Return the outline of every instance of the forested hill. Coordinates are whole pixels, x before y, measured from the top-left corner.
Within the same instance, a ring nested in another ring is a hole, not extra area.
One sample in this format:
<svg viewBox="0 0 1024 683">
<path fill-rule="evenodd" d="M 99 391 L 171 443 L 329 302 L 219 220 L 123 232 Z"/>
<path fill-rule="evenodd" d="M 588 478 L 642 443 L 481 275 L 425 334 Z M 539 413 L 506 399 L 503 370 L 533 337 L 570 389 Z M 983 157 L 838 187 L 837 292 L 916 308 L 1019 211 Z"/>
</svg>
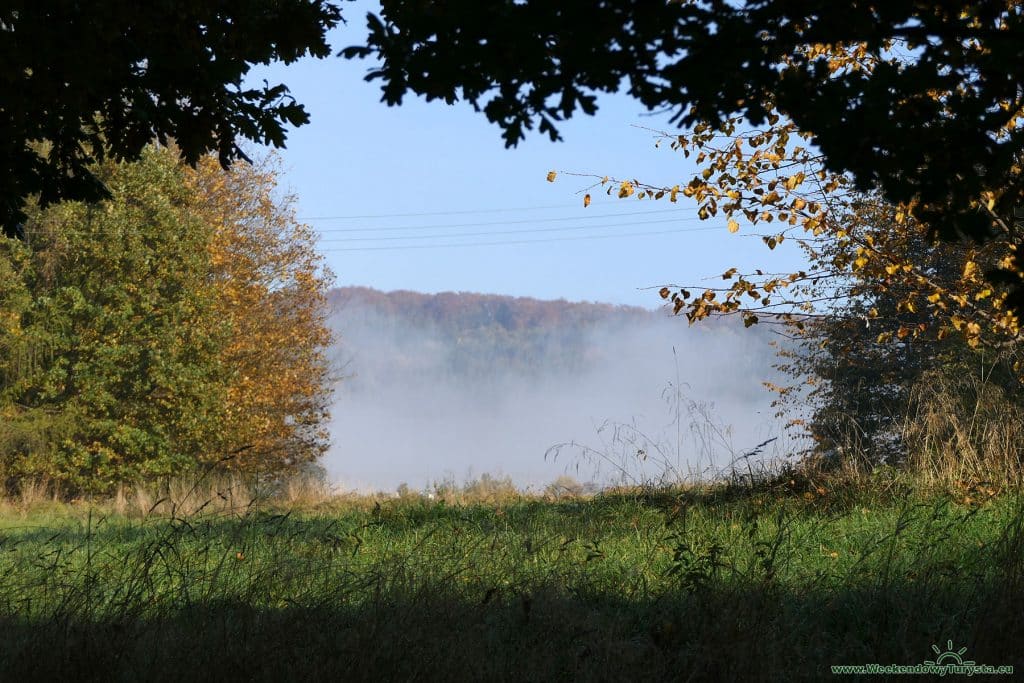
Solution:
<svg viewBox="0 0 1024 683">
<path fill-rule="evenodd" d="M 332 327 L 338 332 L 340 357 L 348 364 L 348 371 L 373 383 L 434 375 L 478 380 L 498 373 L 512 371 L 522 375 L 573 373 L 590 370 L 610 361 L 620 349 L 618 341 L 649 336 L 658 340 L 718 334 L 758 337 L 757 331 L 743 331 L 729 321 L 706 321 L 690 328 L 683 317 L 672 317 L 667 310 L 560 300 L 548 301 L 497 295 L 446 292 L 433 295 L 408 291 L 383 292 L 365 287 L 345 287 L 332 290 L 329 296 Z"/>
<path fill-rule="evenodd" d="M 564 300 L 541 300 L 530 298 L 461 292 L 447 292 L 432 294 L 409 291 L 384 292 L 366 287 L 344 287 L 331 290 L 329 299 L 332 312 L 344 315 L 354 313 L 353 321 L 360 318 L 359 312 L 390 316 L 416 326 L 430 325 L 456 336 L 466 331 L 495 327 L 511 332 L 533 329 L 547 329 L 569 326 L 586 326 L 601 323 L 617 322 L 622 324 L 647 322 L 656 317 L 664 317 L 664 313 L 636 307 L 587 302 L 571 302 Z"/>
</svg>

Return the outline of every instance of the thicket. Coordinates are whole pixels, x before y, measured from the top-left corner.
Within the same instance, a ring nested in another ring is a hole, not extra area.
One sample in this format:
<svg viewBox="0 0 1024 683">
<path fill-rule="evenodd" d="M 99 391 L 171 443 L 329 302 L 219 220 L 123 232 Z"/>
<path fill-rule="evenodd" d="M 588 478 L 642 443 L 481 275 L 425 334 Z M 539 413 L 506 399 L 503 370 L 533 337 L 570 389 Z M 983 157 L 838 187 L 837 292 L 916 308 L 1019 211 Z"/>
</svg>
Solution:
<svg viewBox="0 0 1024 683">
<path fill-rule="evenodd" d="M 325 450 L 330 371 L 324 352 L 331 339 L 325 324 L 325 292 L 331 278 L 316 254 L 312 232 L 297 223 L 288 198 L 276 198 L 274 165 L 239 165 L 226 173 L 212 160 L 187 169 L 172 149 L 149 147 L 137 163 L 98 163 L 92 171 L 110 190 L 111 199 L 96 203 L 68 202 L 30 210 L 21 239 L 0 241 L 0 480 L 10 491 L 30 481 L 48 480 L 69 494 L 110 491 L 121 483 L 182 475 L 200 466 L 278 472 L 312 461 Z"/>
<path fill-rule="evenodd" d="M 858 270 L 829 283 L 835 306 L 822 314 L 788 320 L 786 327 L 795 333 L 795 345 L 780 344 L 781 368 L 798 380 L 799 391 L 780 387 L 780 404 L 791 416 L 802 411 L 806 418 L 794 417 L 794 425 L 804 427 L 813 440 L 812 456 L 824 465 L 866 471 L 884 464 L 905 467 L 927 477 L 949 481 L 982 480 L 1019 483 L 1024 455 L 1024 388 L 1021 383 L 1021 345 L 1016 335 L 971 337 L 940 329 L 937 334 L 923 334 L 944 317 L 944 311 L 935 309 L 935 295 L 897 279 L 880 283 Z M 993 266 L 972 242 L 934 242 L 921 230 L 901 231 L 880 202 L 867 197 L 845 221 L 846 229 L 864 236 L 869 230 L 876 245 L 884 242 L 894 261 L 912 263 L 934 288 L 957 292 L 964 272 Z M 820 268 L 846 250 L 845 258 L 855 258 L 854 241 L 808 250 L 814 268 Z M 985 299 L 976 294 L 963 306 Z"/>
</svg>

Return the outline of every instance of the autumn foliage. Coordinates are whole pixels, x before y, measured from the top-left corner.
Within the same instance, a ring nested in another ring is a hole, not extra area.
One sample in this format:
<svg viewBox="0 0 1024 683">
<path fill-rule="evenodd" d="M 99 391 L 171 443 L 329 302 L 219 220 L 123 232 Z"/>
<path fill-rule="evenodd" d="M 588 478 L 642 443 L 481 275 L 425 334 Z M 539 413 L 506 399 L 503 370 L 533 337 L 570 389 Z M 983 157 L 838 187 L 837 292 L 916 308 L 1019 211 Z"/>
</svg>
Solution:
<svg viewBox="0 0 1024 683">
<path fill-rule="evenodd" d="M 206 159 L 195 170 L 184 167 L 173 150 L 150 147 L 136 163 L 105 162 L 93 169 L 111 191 L 111 199 L 95 204 L 68 202 L 33 212 L 24 227 L 25 240 L 3 240 L 0 258 L 0 475 L 9 487 L 25 479 L 47 478 L 68 491 L 106 491 L 119 483 L 179 475 L 197 467 L 213 466 L 274 472 L 312 460 L 323 452 L 330 383 L 324 350 L 329 343 L 324 296 L 330 278 L 314 248 L 314 236 L 295 220 L 288 201 L 276 196 L 274 166 L 238 165 L 228 173 Z"/>
<path fill-rule="evenodd" d="M 222 437 L 233 458 L 227 463 L 231 468 L 274 470 L 313 460 L 325 451 L 330 377 L 325 352 L 332 340 L 326 322 L 326 293 L 332 280 L 315 248 L 315 235 L 309 227 L 296 221 L 291 199 L 276 196 L 276 168 L 271 158 L 257 165 L 239 163 L 226 173 L 212 157 L 206 157 L 188 176 L 188 184 L 204 221 L 216 227 L 211 236 L 210 251 L 214 306 L 220 319 L 231 325 L 232 334 L 222 353 L 222 362 L 233 371 L 226 385 L 227 413 Z"/>
</svg>

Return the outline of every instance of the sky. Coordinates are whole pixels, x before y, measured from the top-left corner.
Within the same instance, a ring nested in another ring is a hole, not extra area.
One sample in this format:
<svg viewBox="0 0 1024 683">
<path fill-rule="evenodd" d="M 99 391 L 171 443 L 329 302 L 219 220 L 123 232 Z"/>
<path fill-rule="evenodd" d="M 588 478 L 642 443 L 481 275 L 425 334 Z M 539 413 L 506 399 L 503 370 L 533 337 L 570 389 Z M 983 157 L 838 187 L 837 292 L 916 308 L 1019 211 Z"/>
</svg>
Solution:
<svg viewBox="0 0 1024 683">
<path fill-rule="evenodd" d="M 321 249 L 340 286 L 359 285 L 383 290 L 456 291 L 659 307 L 661 286 L 701 287 L 730 269 L 792 272 L 803 264 L 791 240 L 771 252 L 747 226 L 730 235 L 722 218 L 699 221 L 692 201 L 621 200 L 591 186 L 605 175 L 668 187 L 689 182 L 696 168 L 679 153 L 656 145 L 652 129 L 676 132 L 667 114 L 651 115 L 625 94 L 601 97 L 597 116 L 581 115 L 561 124 L 562 143 L 534 133 L 514 149 L 505 149 L 500 129 L 463 102 L 452 106 L 408 97 L 400 108 L 380 103 L 380 84 L 363 81 L 374 63 L 333 57 L 253 70 L 249 82 L 285 83 L 310 114 L 312 123 L 291 131 L 284 151 L 282 187 L 295 196 L 298 217 L 319 231 Z M 355 394 L 343 382 L 335 404 L 331 449 L 324 461 L 333 481 L 352 487 L 391 489 L 401 480 L 417 487 L 453 475 L 460 480 L 472 472 L 508 473 L 520 485 L 538 484 L 579 463 L 568 452 L 557 463 L 544 455 L 556 442 L 598 443 L 600 452 L 615 453 L 623 444 L 604 441 L 599 425 L 642 425 L 656 442 L 671 430 L 662 399 L 675 353 L 688 359 L 681 379 L 697 401 L 710 401 L 741 452 L 779 430 L 760 382 L 770 372 L 771 350 L 740 347 L 741 340 L 704 340 L 681 319 L 678 326 L 595 335 L 594 345 L 614 351 L 600 371 L 539 386 L 523 386 L 504 376 L 495 395 L 512 397 L 495 412 L 466 407 L 460 386 L 385 387 L 373 398 Z M 349 23 L 330 35 L 335 51 L 362 40 L 369 2 L 345 3 Z M 688 451 L 686 468 L 702 469 L 713 460 L 720 467 L 736 453 L 731 445 L 704 459 Z M 360 349 L 341 320 L 341 350 L 350 355 L 373 354 L 374 344 Z M 759 370 L 738 360 L 756 356 Z M 594 199 L 587 209 L 582 204 L 587 190 Z"/>
<path fill-rule="evenodd" d="M 600 98 L 597 116 L 581 115 L 561 124 L 562 143 L 534 133 L 514 149 L 505 149 L 500 129 L 464 102 L 450 106 L 409 96 L 399 108 L 380 103 L 380 84 L 362 80 L 374 63 L 331 58 L 253 69 L 248 82 L 284 82 L 311 115 L 311 123 L 290 131 L 286 149 L 280 151 L 285 171 L 281 186 L 296 197 L 298 216 L 321 234 L 320 247 L 339 284 L 427 292 L 464 291 L 657 307 L 661 302 L 656 291 L 663 285 L 698 285 L 732 267 L 778 271 L 796 269 L 801 261 L 797 250 L 788 243 L 772 252 L 746 228 L 734 236 L 726 231 L 724 218 L 698 221 L 694 204 L 682 198 L 679 203 L 607 197 L 601 188 L 590 190 L 594 201 L 585 210 L 582 195 L 604 175 L 670 187 L 688 181 L 695 169 L 680 153 L 654 146 L 655 136 L 648 128 L 675 131 L 667 114 L 653 115 L 623 93 Z M 344 5 L 349 23 L 331 34 L 334 50 L 359 42 L 365 31 L 365 12 L 373 3 L 359 2 Z M 554 184 L 545 180 L 551 170 L 560 172 Z"/>
</svg>

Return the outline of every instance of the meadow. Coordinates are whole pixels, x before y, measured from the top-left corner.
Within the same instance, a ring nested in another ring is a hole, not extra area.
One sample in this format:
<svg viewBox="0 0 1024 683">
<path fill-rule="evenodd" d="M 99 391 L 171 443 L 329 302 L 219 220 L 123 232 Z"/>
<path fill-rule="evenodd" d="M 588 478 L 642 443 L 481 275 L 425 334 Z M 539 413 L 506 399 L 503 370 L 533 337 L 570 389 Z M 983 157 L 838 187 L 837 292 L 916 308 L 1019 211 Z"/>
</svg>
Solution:
<svg viewBox="0 0 1024 683">
<path fill-rule="evenodd" d="M 523 496 L 496 487 L 442 491 L 439 497 L 407 492 L 400 497 L 336 496 L 284 489 L 260 492 L 239 482 L 182 486 L 157 494 L 124 494 L 102 501 L 58 502 L 39 495 L 0 504 L 0 680 L 176 681 L 181 680 L 812 680 L 830 677 L 832 665 L 872 663 L 914 665 L 936 657 L 931 645 L 967 649 L 962 659 L 992 665 L 1024 666 L 1024 496 L 988 486 L 926 491 L 901 475 L 881 475 L 868 487 L 782 476 L 755 486 L 724 484 L 682 488 L 611 489 L 591 496 Z"/>
</svg>

